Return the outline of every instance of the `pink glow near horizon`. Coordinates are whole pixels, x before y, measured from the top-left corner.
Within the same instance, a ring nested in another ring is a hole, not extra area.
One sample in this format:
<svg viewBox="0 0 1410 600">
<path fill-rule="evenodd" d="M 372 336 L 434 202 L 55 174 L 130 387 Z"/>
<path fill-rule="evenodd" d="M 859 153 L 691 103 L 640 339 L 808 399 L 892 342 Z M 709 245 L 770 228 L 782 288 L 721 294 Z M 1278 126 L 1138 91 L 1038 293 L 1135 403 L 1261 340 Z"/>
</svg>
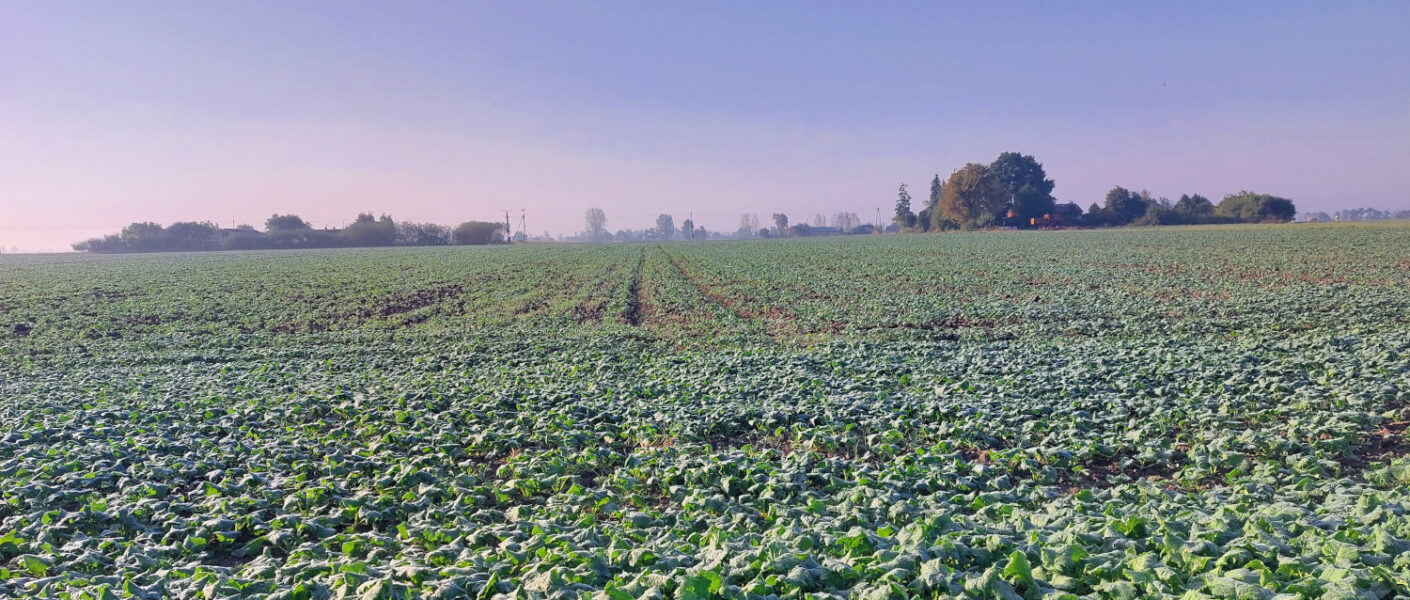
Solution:
<svg viewBox="0 0 1410 600">
<path fill-rule="evenodd" d="M 891 28 L 912 18 L 896 9 L 773 7 L 778 25 L 757 22 L 741 5 L 704 16 L 714 46 L 681 29 L 694 9 L 656 7 L 635 15 L 601 15 L 563 4 L 557 16 L 505 5 L 426 5 L 398 10 L 324 11 L 255 4 L 176 8 L 38 4 L 0 9 L 0 248 L 50 252 L 137 221 L 207 220 L 260 226 L 271 213 L 297 213 L 318 225 L 337 226 L 364 211 L 444 224 L 503 218 L 503 209 L 527 210 L 530 232 L 579 232 L 586 207 L 604 208 L 610 229 L 649 227 L 659 212 L 731 232 L 740 214 L 784 212 L 797 222 L 844 210 L 885 220 L 901 181 L 922 199 L 932 176 L 1012 150 L 1035 155 L 1057 183 L 1057 199 L 1088 206 L 1115 184 L 1172 197 L 1195 192 L 1215 198 L 1245 188 L 1292 197 L 1303 212 L 1355 207 L 1410 208 L 1410 44 L 1380 35 L 1410 26 L 1405 6 L 1286 9 L 1271 16 L 1234 6 L 1202 17 L 1140 9 L 1128 16 L 1038 15 L 1026 20 L 974 9 L 975 30 L 942 45 L 913 30 Z M 1329 37 L 1289 45 L 1272 38 L 1315 21 Z M 1017 45 L 986 41 L 1002 25 L 1034 39 Z M 1238 39 L 1240 24 L 1259 23 L 1268 38 Z M 1137 44 L 1144 49 L 1117 53 L 1105 44 Z M 1038 94 L 1012 82 L 1032 80 Z"/>
</svg>

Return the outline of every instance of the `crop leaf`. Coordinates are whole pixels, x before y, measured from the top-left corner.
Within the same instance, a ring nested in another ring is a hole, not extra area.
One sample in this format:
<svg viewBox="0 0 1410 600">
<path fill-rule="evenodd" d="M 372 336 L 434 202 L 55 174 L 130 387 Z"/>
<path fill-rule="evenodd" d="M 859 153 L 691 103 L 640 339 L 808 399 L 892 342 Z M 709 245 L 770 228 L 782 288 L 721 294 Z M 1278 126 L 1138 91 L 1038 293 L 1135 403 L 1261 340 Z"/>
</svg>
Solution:
<svg viewBox="0 0 1410 600">
<path fill-rule="evenodd" d="M 1033 577 L 1030 564 L 1025 554 L 1021 551 L 1015 550 L 1010 556 L 1008 561 L 1002 573 L 1003 577 L 1016 583 L 1020 583 L 1024 586 L 1029 589 L 1036 587 L 1036 583 Z"/>
</svg>

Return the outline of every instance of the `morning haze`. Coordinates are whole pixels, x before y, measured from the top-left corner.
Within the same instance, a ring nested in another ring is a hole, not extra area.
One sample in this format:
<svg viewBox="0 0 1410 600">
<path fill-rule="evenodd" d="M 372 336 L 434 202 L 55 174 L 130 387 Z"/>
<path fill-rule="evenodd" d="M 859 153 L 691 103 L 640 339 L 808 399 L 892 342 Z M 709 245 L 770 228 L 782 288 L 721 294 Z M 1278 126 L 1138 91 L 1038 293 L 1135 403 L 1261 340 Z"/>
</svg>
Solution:
<svg viewBox="0 0 1410 600">
<path fill-rule="evenodd" d="M 64 252 L 75 241 L 116 232 L 131 222 L 209 221 L 262 227 L 271 214 L 297 213 L 313 226 L 340 228 L 363 211 L 451 225 L 468 220 L 502 221 L 503 209 L 524 210 L 529 234 L 582 232 L 584 210 L 600 206 L 610 230 L 651 228 L 661 212 L 718 231 L 735 231 L 741 214 L 787 213 L 795 223 L 845 211 L 888 223 L 900 182 L 922 195 L 931 178 L 1012 150 L 1037 157 L 1055 183 L 1054 198 L 1086 208 L 1117 185 L 1171 198 L 1194 192 L 1215 199 L 1246 189 L 1293 199 L 1301 212 L 1363 207 L 1409 209 L 1410 169 L 1410 5 L 1403 3 L 1022 4 L 943 6 L 926 3 L 412 3 L 6 3 L 0 7 L 0 248 Z"/>
<path fill-rule="evenodd" d="M 0 2 L 0 599 L 497 600 L 1255 600 L 1410 599 L 1410 2 L 1198 2 L 466 1 Z"/>
</svg>

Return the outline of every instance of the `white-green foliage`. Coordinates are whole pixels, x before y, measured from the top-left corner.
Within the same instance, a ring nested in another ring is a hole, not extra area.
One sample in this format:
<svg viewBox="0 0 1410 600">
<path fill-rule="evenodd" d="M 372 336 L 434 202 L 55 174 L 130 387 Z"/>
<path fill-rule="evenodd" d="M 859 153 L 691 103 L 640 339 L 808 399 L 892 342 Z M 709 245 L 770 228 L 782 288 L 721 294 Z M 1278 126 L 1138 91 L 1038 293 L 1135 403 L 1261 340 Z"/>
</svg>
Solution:
<svg viewBox="0 0 1410 600">
<path fill-rule="evenodd" d="M 1404 457 L 1410 377 L 1410 229 L 1280 228 L 916 236 L 655 246 L 379 250 L 143 257 L 24 258 L 0 263 L 0 597 L 107 598 L 662 598 L 1405 598 L 1410 594 L 1410 463 Z"/>
</svg>

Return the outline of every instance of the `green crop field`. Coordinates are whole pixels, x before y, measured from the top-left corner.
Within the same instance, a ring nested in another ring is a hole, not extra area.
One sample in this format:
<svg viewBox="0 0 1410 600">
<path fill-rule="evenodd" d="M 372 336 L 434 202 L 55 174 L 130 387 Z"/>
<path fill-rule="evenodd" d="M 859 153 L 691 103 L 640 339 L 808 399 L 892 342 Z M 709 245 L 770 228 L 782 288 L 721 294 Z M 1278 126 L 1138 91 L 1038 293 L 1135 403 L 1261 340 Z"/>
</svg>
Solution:
<svg viewBox="0 0 1410 600">
<path fill-rule="evenodd" d="M 0 597 L 111 598 L 839 599 L 844 598 L 1410 598 L 1410 224 L 1342 224 L 882 236 L 715 243 L 302 251 L 149 255 L 0 257 Z"/>
</svg>

